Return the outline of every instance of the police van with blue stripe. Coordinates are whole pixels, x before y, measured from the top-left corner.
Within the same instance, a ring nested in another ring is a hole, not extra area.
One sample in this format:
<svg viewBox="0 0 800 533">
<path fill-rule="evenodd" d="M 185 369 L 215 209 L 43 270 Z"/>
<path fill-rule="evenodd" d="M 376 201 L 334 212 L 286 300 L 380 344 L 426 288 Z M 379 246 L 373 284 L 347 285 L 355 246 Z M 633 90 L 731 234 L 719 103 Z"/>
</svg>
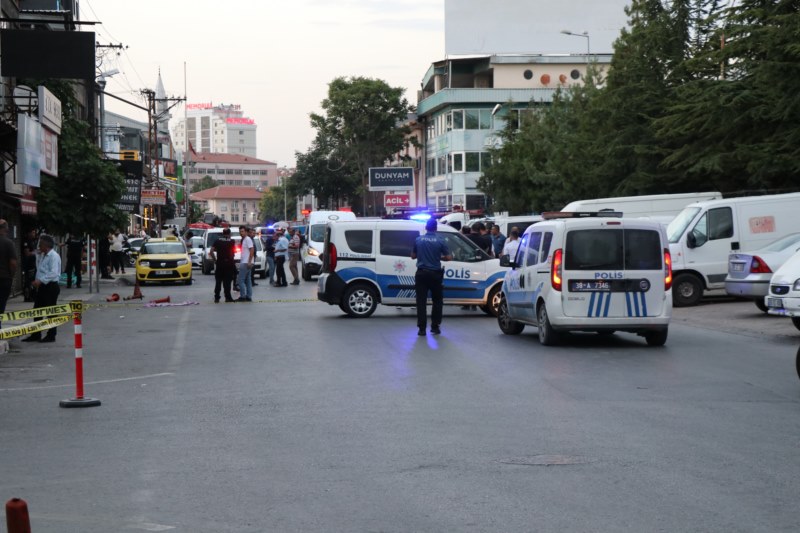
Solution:
<svg viewBox="0 0 800 533">
<path fill-rule="evenodd" d="M 425 233 L 425 223 L 413 220 L 366 219 L 362 220 L 328 222 L 326 230 L 323 255 L 322 272 L 318 279 L 318 299 L 339 307 L 350 316 L 363 318 L 371 316 L 379 304 L 414 307 L 416 303 L 415 279 L 416 261 L 411 256 L 414 243 L 418 236 Z M 499 293 L 507 268 L 501 267 L 498 259 L 492 258 L 452 227 L 439 224 L 437 232 L 446 243 L 453 257 L 452 261 L 443 262 L 444 272 L 444 305 L 478 305 L 487 314 L 496 316 L 499 304 Z"/>
<path fill-rule="evenodd" d="M 544 213 L 544 221 L 528 228 L 522 237 L 516 257 L 502 260 L 502 265 L 511 267 L 505 276 L 499 303 L 498 324 L 503 333 L 511 335 L 521 333 L 526 325 L 536 325 L 540 342 L 544 345 L 556 344 L 567 331 L 584 331 L 611 334 L 617 331 L 632 332 L 644 337 L 648 345 L 659 346 L 666 342 L 672 309 L 672 273 L 668 240 L 662 224 L 648 220 L 623 218 L 620 212 L 602 211 L 598 212 Z"/>
</svg>

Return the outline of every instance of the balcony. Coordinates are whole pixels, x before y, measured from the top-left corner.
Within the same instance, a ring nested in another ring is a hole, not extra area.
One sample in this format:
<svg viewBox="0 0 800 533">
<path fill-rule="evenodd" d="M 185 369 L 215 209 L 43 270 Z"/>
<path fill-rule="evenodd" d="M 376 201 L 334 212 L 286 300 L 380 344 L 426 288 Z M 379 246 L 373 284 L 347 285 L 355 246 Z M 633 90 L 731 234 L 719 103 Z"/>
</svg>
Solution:
<svg viewBox="0 0 800 533">
<path fill-rule="evenodd" d="M 532 101 L 537 102 L 551 102 L 556 89 L 543 88 L 539 89 L 502 89 L 482 88 L 478 89 L 464 88 L 453 88 L 441 90 L 418 103 L 417 112 L 418 116 L 429 115 L 443 108 L 468 104 L 485 104 L 490 105 L 506 103 L 510 101 L 522 104 L 527 104 Z"/>
</svg>

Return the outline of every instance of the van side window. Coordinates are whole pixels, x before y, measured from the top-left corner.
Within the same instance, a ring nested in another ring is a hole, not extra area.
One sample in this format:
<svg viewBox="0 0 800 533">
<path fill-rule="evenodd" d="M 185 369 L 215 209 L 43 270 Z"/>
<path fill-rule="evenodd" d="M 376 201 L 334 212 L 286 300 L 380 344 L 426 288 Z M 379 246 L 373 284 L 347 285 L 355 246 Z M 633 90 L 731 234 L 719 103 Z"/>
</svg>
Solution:
<svg viewBox="0 0 800 533">
<path fill-rule="evenodd" d="M 488 256 L 476 250 L 474 245 L 463 236 L 457 233 L 440 232 L 439 236 L 444 238 L 444 240 L 451 252 L 454 261 L 463 262 L 479 262 L 485 260 Z"/>
<path fill-rule="evenodd" d="M 517 250 L 517 254 L 514 260 L 515 264 L 519 266 L 523 266 L 527 251 L 527 245 L 531 234 L 526 234 L 521 237 L 519 246 Z"/>
<path fill-rule="evenodd" d="M 531 266 L 535 265 L 539 263 L 539 250 L 541 242 L 542 232 L 534 232 L 530 234 L 530 239 L 527 248 L 526 266 Z"/>
<path fill-rule="evenodd" d="M 373 244 L 372 231 L 370 230 L 347 230 L 345 233 L 345 239 L 350 250 L 355 253 L 370 254 L 372 253 Z"/>
<path fill-rule="evenodd" d="M 658 232 L 650 230 L 641 230 L 629 229 L 624 231 L 625 268 L 635 270 L 660 270 L 662 266 L 663 253 L 662 253 L 660 236 Z"/>
<path fill-rule="evenodd" d="M 719 208 L 708 210 L 709 226 L 708 239 L 712 240 L 730 238 L 733 236 L 733 229 L 732 210 L 729 207 Z"/>
<path fill-rule="evenodd" d="M 548 258 L 553 236 L 553 232 L 546 232 L 544 234 L 542 247 L 540 255 L 540 263 L 546 262 Z"/>
<path fill-rule="evenodd" d="M 381 255 L 409 257 L 411 256 L 416 238 L 420 235 L 420 231 L 384 230 L 380 232 L 380 242 L 379 246 Z"/>
</svg>

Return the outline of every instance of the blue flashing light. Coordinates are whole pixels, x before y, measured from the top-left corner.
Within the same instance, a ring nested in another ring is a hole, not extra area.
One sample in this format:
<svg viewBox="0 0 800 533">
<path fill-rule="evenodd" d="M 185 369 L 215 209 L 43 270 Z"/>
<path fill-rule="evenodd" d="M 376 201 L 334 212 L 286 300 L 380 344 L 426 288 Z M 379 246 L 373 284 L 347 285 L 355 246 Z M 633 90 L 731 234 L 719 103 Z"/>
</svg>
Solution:
<svg viewBox="0 0 800 533">
<path fill-rule="evenodd" d="M 418 214 L 414 214 L 409 217 L 411 220 L 420 221 L 426 221 L 430 219 L 432 214 L 428 213 L 416 213 Z"/>
</svg>

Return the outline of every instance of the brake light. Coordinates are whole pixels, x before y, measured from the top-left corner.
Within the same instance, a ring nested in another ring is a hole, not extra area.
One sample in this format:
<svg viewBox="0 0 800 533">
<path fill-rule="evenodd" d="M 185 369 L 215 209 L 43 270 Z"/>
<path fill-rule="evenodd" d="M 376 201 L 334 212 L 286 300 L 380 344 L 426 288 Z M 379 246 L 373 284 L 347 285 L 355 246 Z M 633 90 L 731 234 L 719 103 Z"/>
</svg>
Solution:
<svg viewBox="0 0 800 533">
<path fill-rule="evenodd" d="M 551 267 L 551 282 L 553 289 L 557 291 L 561 291 L 562 287 L 562 249 L 558 249 L 554 251 Z"/>
<path fill-rule="evenodd" d="M 672 270 L 671 255 L 669 249 L 664 249 L 664 259 L 665 291 L 671 289 L 672 281 L 673 279 L 672 274 Z"/>
<path fill-rule="evenodd" d="M 241 253 L 241 248 L 240 246 L 236 246 L 234 249 L 234 252 L 237 253 Z"/>
<path fill-rule="evenodd" d="M 762 259 L 757 256 L 753 256 L 751 263 L 750 270 L 751 273 L 773 273 L 769 267 Z"/>
<path fill-rule="evenodd" d="M 336 271 L 337 261 L 337 251 L 336 246 L 332 243 L 328 243 L 328 249 L 329 253 L 328 260 L 329 265 L 327 271 L 332 273 Z"/>
</svg>

